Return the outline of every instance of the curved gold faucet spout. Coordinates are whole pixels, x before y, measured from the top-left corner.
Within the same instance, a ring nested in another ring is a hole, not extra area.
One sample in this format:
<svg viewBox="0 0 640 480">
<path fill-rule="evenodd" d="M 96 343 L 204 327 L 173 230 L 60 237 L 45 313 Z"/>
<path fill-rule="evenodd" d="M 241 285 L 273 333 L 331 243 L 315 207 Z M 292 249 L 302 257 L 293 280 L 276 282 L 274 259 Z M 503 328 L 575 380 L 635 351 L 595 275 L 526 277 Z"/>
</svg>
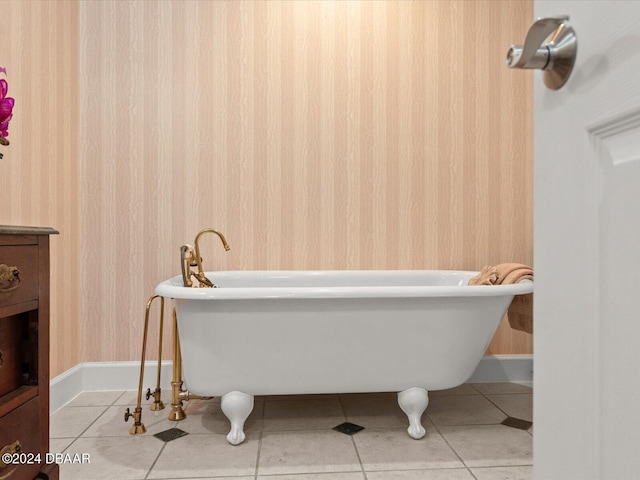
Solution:
<svg viewBox="0 0 640 480">
<path fill-rule="evenodd" d="M 216 286 L 204 275 L 204 273 L 199 272 L 193 274 L 196 279 L 200 282 L 200 287 L 203 287 L 212 288 Z"/>
<path fill-rule="evenodd" d="M 205 229 L 199 232 L 195 238 L 194 242 L 195 248 L 195 260 L 198 269 L 198 273 L 193 275 L 199 280 L 201 286 L 210 287 L 216 287 L 205 275 L 203 269 L 199 246 L 199 241 L 200 237 L 206 233 L 212 233 L 217 235 L 221 240 L 225 250 L 229 252 L 230 248 L 223 234 L 216 230 L 209 228 L 210 229 Z"/>
</svg>

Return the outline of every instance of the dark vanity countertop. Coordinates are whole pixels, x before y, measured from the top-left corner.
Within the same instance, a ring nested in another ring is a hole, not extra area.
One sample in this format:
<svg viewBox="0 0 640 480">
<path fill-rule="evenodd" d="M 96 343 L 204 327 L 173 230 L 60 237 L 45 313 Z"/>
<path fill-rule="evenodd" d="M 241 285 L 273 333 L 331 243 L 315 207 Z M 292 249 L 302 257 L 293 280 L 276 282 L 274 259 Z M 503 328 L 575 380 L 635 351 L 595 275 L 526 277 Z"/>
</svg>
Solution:
<svg viewBox="0 0 640 480">
<path fill-rule="evenodd" d="M 20 226 L 0 225 L 0 235 L 45 235 L 58 234 L 59 232 L 53 228 L 47 227 Z"/>
</svg>

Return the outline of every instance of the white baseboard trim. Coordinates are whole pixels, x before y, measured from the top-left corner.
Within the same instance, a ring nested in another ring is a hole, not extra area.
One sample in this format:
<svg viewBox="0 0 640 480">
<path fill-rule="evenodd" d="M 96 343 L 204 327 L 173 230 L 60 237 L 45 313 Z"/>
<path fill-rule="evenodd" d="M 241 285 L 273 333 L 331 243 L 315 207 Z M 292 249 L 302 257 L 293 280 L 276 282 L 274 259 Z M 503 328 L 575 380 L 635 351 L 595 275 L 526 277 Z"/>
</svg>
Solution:
<svg viewBox="0 0 640 480">
<path fill-rule="evenodd" d="M 61 408 L 82 392 L 95 391 L 137 390 L 139 381 L 140 363 L 135 361 L 126 361 L 122 362 L 88 362 L 79 364 L 52 379 L 50 385 L 50 413 L 54 412 Z M 468 382 L 473 383 L 510 382 L 532 385 L 533 377 L 533 355 L 485 355 Z M 155 388 L 157 369 L 157 361 L 147 361 L 145 364 L 143 390 Z M 172 367 L 172 361 L 163 361 L 161 368 L 161 388 L 168 391 L 171 387 Z"/>
<path fill-rule="evenodd" d="M 100 391 L 137 390 L 139 384 L 140 362 L 134 361 L 123 361 L 121 362 L 88 362 L 79 364 L 52 379 L 50 383 L 50 412 L 53 413 L 68 403 L 81 393 L 91 391 Z M 157 361 L 145 361 L 143 391 L 148 388 L 155 389 L 157 377 Z M 161 365 L 161 389 L 170 391 L 172 375 L 172 361 L 163 361 Z"/>
<path fill-rule="evenodd" d="M 485 355 L 468 381 L 470 383 L 479 383 L 508 382 L 519 383 L 531 386 L 533 385 L 533 355 Z"/>
</svg>

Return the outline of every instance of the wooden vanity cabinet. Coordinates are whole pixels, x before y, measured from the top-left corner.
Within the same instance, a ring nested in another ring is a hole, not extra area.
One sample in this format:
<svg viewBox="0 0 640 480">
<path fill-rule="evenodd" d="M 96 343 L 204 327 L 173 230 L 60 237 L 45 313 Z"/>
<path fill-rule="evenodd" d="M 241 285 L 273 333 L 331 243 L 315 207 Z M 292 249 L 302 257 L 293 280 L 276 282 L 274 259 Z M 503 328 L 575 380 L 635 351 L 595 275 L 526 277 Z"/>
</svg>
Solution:
<svg viewBox="0 0 640 480">
<path fill-rule="evenodd" d="M 51 228 L 0 226 L 0 453 L 17 452 L 23 453 L 20 464 L 6 464 L 0 460 L 0 478 L 5 480 L 59 479 L 58 464 L 48 464 L 46 455 L 49 451 L 49 244 L 49 235 L 59 233 Z"/>
</svg>

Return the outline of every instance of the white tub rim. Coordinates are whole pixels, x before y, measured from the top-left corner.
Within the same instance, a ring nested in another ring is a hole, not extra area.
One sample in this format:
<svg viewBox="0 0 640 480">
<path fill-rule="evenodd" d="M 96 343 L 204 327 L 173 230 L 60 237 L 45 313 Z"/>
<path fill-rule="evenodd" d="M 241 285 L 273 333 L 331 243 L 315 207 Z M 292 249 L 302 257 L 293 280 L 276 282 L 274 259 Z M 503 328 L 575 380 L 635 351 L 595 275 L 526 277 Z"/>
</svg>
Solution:
<svg viewBox="0 0 640 480">
<path fill-rule="evenodd" d="M 250 278 L 274 276 L 310 278 L 311 277 L 338 275 L 345 277 L 378 275 L 396 278 L 403 276 L 418 277 L 427 273 L 440 276 L 455 277 L 461 283 L 453 285 L 410 286 L 406 285 L 396 286 L 392 285 L 378 286 L 351 286 L 259 287 L 226 287 L 222 284 L 220 288 L 189 288 L 183 286 L 182 276 L 178 275 L 165 280 L 156 286 L 155 293 L 163 297 L 177 299 L 204 300 L 269 299 L 369 298 L 473 297 L 484 296 L 520 295 L 533 293 L 533 281 L 525 280 L 515 284 L 501 285 L 467 285 L 468 280 L 480 272 L 452 270 L 236 270 L 234 271 L 213 271 L 205 272 L 206 276 L 214 282 L 222 280 L 227 276 Z"/>
</svg>

